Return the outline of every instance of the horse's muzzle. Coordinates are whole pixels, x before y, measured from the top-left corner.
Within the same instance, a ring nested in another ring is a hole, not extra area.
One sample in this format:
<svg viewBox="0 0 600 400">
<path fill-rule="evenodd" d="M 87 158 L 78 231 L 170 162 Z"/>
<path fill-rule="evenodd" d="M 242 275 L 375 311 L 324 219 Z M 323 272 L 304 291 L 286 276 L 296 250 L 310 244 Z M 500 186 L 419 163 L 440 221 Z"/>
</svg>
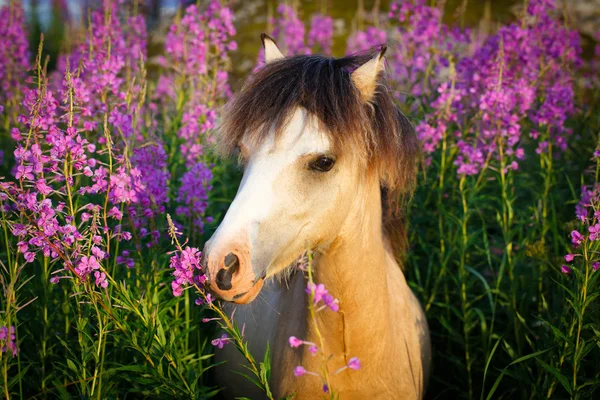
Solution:
<svg viewBox="0 0 600 400">
<path fill-rule="evenodd" d="M 248 303 L 255 299 L 262 288 L 264 282 L 263 278 L 256 276 L 252 269 L 248 250 L 243 246 L 228 246 L 231 250 L 219 249 L 221 248 L 212 249 L 207 253 L 205 248 L 205 267 L 209 280 L 211 291 L 218 297 L 224 300 L 240 304 Z"/>
</svg>

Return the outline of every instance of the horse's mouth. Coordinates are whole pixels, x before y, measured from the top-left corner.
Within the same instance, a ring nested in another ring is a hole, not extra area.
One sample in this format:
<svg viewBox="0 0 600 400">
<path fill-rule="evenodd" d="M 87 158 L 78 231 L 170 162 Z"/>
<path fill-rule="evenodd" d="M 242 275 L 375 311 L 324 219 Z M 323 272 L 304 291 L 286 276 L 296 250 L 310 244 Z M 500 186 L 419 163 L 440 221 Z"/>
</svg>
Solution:
<svg viewBox="0 0 600 400">
<path fill-rule="evenodd" d="M 252 302 L 257 296 L 260 292 L 263 286 L 264 282 L 264 278 L 258 278 L 254 283 L 252 287 L 247 291 L 243 293 L 238 294 L 233 297 L 232 301 L 237 304 L 246 304 Z"/>
</svg>

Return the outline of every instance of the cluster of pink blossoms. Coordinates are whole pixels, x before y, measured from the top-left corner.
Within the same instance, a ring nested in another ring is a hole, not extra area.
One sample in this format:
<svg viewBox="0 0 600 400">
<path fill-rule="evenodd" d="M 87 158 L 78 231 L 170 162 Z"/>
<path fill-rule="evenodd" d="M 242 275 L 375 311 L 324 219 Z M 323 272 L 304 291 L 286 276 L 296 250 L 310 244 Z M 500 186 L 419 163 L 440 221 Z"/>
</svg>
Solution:
<svg viewBox="0 0 600 400">
<path fill-rule="evenodd" d="M 457 126 L 458 132 L 457 137 L 448 138 L 456 143 L 459 151 L 454 161 L 459 175 L 476 175 L 481 171 L 488 159 L 495 160 L 499 157 L 498 139 L 503 141 L 503 154 L 507 157 L 506 168 L 515 170 L 519 168 L 519 162 L 525 157 L 522 134 L 524 124 L 533 124 L 530 137 L 538 143 L 538 154 L 548 152 L 550 142 L 560 150 L 566 150 L 567 138 L 571 132 L 565 125 L 566 118 L 574 113 L 574 84 L 570 70 L 579 67 L 581 48 L 577 31 L 567 29 L 560 19 L 553 0 L 534 0 L 529 3 L 526 19 L 503 27 L 475 47 L 473 55 L 463 51 L 461 46 L 447 47 L 455 60 L 447 81 L 440 84 L 431 105 L 432 111 L 417 127 L 417 132 L 425 147 L 426 152 L 430 154 L 437 150 L 446 131 L 451 126 Z"/>
<path fill-rule="evenodd" d="M 174 252 L 170 259 L 170 267 L 174 269 L 173 276 L 176 278 L 171 282 L 172 291 L 174 296 L 180 296 L 185 288 L 194 284 L 202 287 L 206 281 L 206 276 L 203 271 L 200 263 L 201 257 L 201 252 L 196 248 L 191 248 L 188 246 L 180 251 Z"/>
<path fill-rule="evenodd" d="M 273 36 L 282 52 L 287 56 L 300 55 L 304 55 L 313 53 L 330 55 L 332 49 L 334 32 L 334 22 L 332 17 L 318 13 L 312 15 L 310 19 L 311 21 L 308 33 L 304 23 L 298 13 L 295 7 L 285 4 L 280 4 L 277 9 L 277 16 L 268 20 L 272 27 L 271 36 Z M 257 69 L 264 64 L 264 49 L 261 48 L 258 59 Z"/>
<path fill-rule="evenodd" d="M 184 107 L 181 127 L 178 132 L 179 138 L 183 139 L 180 148 L 188 162 L 200 161 L 202 154 L 202 144 L 207 141 L 211 143 L 213 139 L 210 133 L 214 127 L 217 115 L 214 102 L 220 99 L 227 99 L 231 94 L 228 82 L 229 52 L 237 49 L 237 43 L 232 39 L 236 32 L 233 22 L 233 11 L 219 2 L 212 0 L 204 11 L 193 5 L 188 6 L 182 18 L 171 25 L 165 41 L 165 57 L 160 61 L 167 69 L 160 78 L 159 89 L 156 94 L 159 100 L 164 91 L 168 92 L 174 89 L 184 91 L 189 100 Z M 176 82 L 181 82 L 181 87 L 177 87 Z"/>
<path fill-rule="evenodd" d="M 0 25 L 0 115 L 5 109 L 7 113 L 11 113 L 19 99 L 17 97 L 21 92 L 27 72 L 30 68 L 30 55 L 25 26 L 25 16 L 21 5 L 17 1 L 11 0 L 8 5 L 3 6 L 0 10 L 0 21 L 4 21 Z"/>
<path fill-rule="evenodd" d="M 101 265 L 109 256 L 107 250 L 109 241 L 130 241 L 133 236 L 121 222 L 124 207 L 142 202 L 149 209 L 155 198 L 160 204 L 167 195 L 147 190 L 159 187 L 150 177 L 158 170 L 136 166 L 136 156 L 130 161 L 125 149 L 144 140 L 135 126 L 143 110 L 136 102 L 127 100 L 139 95 L 142 90 L 138 80 L 127 81 L 124 77 L 138 74 L 140 61 L 145 62 L 146 35 L 144 19 L 140 16 L 122 17 L 120 1 L 106 1 L 101 8 L 91 13 L 90 20 L 93 27 L 70 55 L 61 57 L 57 70 L 48 78 L 40 72 L 41 80 L 22 90 L 24 95 L 18 120 L 19 125 L 12 128 L 10 137 L 15 141 L 14 160 L 14 181 L 0 182 L 0 194 L 5 213 L 17 222 L 12 224 L 13 235 L 18 238 L 18 250 L 27 262 L 33 262 L 39 255 L 62 261 L 63 269 L 54 272 L 51 282 L 56 283 L 63 277 L 54 274 L 68 269 L 83 281 L 92 275 L 98 287 L 105 288 L 109 284 Z M 144 157 L 143 163 L 152 165 L 150 157 Z M 166 165 L 160 165 L 158 171 L 164 171 Z M 139 224 L 134 229 L 142 229 Z"/>
<path fill-rule="evenodd" d="M 2 352 L 5 353 L 10 350 L 13 357 L 17 355 L 19 350 L 16 344 L 16 337 L 15 330 L 14 326 L 6 327 L 8 326 L 2 326 L 0 329 L 0 344 Z"/>
<path fill-rule="evenodd" d="M 314 14 L 311 18 L 311 26 L 308 34 L 307 45 L 312 48 L 318 47 L 320 52 L 326 54 L 330 54 L 332 49 L 334 30 L 334 25 L 333 18 L 330 16 L 318 14 Z"/>
<path fill-rule="evenodd" d="M 592 188 L 585 186 L 582 189 L 582 194 L 579 202 L 576 206 L 576 218 L 582 225 L 583 229 L 571 231 L 571 242 L 574 252 L 565 255 L 564 258 L 567 264 L 562 265 L 561 270 L 564 274 L 569 274 L 573 272 L 573 267 L 571 264 L 579 259 L 589 263 L 593 271 L 597 271 L 600 267 L 600 258 L 598 255 L 598 248 L 600 248 L 600 186 L 596 185 Z M 588 246 L 588 252 L 583 248 Z"/>
<path fill-rule="evenodd" d="M 313 296 L 313 304 L 318 307 L 317 312 L 327 307 L 335 312 L 339 311 L 339 301 L 330 294 L 323 284 L 316 284 L 312 282 L 309 282 L 305 290 L 306 294 Z"/>
<path fill-rule="evenodd" d="M 181 177 L 177 200 L 181 204 L 176 210 L 176 215 L 193 220 L 192 228 L 203 233 L 205 223 L 211 223 L 213 219 L 205 215 L 212 177 L 211 167 L 205 163 L 205 146 L 214 143 L 214 130 L 218 116 L 217 110 L 218 102 L 229 98 L 231 91 L 228 84 L 228 70 L 230 65 L 229 52 L 237 49 L 237 43 L 232 39 L 236 32 L 233 22 L 233 13 L 231 9 L 214 0 L 203 10 L 194 5 L 187 7 L 182 18 L 171 25 L 165 41 L 165 57 L 160 61 L 166 69 L 159 79 L 156 95 L 156 101 L 162 103 L 162 108 L 170 109 L 175 105 L 164 103 L 182 93 L 188 100 L 181 110 L 173 110 L 177 113 L 181 112 L 181 123 L 177 133 L 179 150 L 185 162 L 186 170 Z M 150 106 L 156 109 L 156 103 Z"/>
<path fill-rule="evenodd" d="M 331 295 L 323 284 L 316 284 L 309 279 L 305 291 L 309 296 L 312 301 L 308 308 L 314 308 L 314 313 L 327 309 L 335 312 L 339 312 L 339 301 Z M 314 342 L 306 341 L 291 335 L 288 340 L 289 345 L 293 348 L 298 348 L 302 346 L 307 346 L 310 353 L 315 357 L 320 350 Z M 307 369 L 301 365 L 294 367 L 294 375 L 297 377 L 308 375 L 319 377 L 323 382 L 322 388 L 324 393 L 329 393 L 330 389 L 327 384 L 327 380 L 325 376 L 320 373 L 306 370 Z M 335 375 L 347 369 L 358 370 L 361 366 L 358 357 L 352 357 L 345 366 L 334 372 Z M 310 267 L 303 261 L 298 266 L 300 270 L 304 271 Z M 323 353 L 323 359 L 326 360 L 331 356 Z M 325 364 L 323 369 L 328 370 Z M 314 319 L 313 323 L 318 323 Z"/>
<path fill-rule="evenodd" d="M 386 43 L 388 36 L 387 31 L 373 26 L 369 26 L 364 30 L 355 32 L 348 38 L 347 47 L 347 54 L 351 54 L 357 52 L 371 49 Z"/>
<path fill-rule="evenodd" d="M 280 4 L 277 9 L 279 17 L 271 19 L 270 23 L 273 27 L 272 34 L 277 40 L 278 45 L 284 54 L 288 55 L 310 54 L 310 49 L 305 42 L 305 27 L 303 22 L 298 15 L 295 8 L 289 5 L 284 4 Z M 314 39 L 317 34 L 313 34 Z"/>
</svg>

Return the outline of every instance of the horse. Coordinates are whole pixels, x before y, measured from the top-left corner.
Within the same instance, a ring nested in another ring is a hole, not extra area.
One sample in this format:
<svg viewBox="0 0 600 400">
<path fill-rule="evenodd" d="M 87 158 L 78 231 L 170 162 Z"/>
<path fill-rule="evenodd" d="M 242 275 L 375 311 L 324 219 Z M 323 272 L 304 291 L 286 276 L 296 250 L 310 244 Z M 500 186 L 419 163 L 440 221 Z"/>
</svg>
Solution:
<svg viewBox="0 0 600 400">
<path fill-rule="evenodd" d="M 351 357 L 358 357 L 362 366 L 359 371 L 346 370 L 331 376 L 331 386 L 342 399 L 418 399 L 423 397 L 430 369 L 430 340 L 427 322 L 422 307 L 407 283 L 400 264 L 406 240 L 402 207 L 415 185 L 419 148 L 413 127 L 395 104 L 385 79 L 385 47 L 336 59 L 317 55 L 300 55 L 285 57 L 273 39 L 262 34 L 266 63 L 251 75 L 241 89 L 225 106 L 217 138 L 218 150 L 225 156 L 237 155 L 244 171 L 239 189 L 223 220 L 204 248 L 204 262 L 210 288 L 218 298 L 235 303 L 234 319 L 244 332 L 251 353 L 259 359 L 269 343 L 272 356 L 270 386 L 276 398 L 293 395 L 298 399 L 323 398 L 323 382 L 316 376 L 294 377 L 294 367 L 301 365 L 310 371 L 320 371 L 322 361 L 305 347 L 289 348 L 288 339 L 293 336 L 317 343 L 315 327 L 308 313 L 305 276 L 294 265 L 307 248 L 313 255 L 314 281 L 323 285 L 339 299 L 339 312 L 318 312 L 315 320 L 325 344 L 324 352 L 331 355 L 328 363 L 329 371 L 336 371 L 348 364 Z M 231 344 L 216 352 L 217 361 L 228 361 L 217 368 L 216 379 L 226 398 L 238 397 L 265 398 L 265 394 L 234 371 L 244 371 L 244 359 Z"/>
</svg>

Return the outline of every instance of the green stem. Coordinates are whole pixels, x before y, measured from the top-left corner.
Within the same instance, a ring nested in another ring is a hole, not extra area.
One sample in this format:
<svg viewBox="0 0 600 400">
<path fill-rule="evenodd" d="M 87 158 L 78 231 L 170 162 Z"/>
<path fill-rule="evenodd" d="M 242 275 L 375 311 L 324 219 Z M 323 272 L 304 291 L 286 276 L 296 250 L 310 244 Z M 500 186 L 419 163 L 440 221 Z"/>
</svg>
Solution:
<svg viewBox="0 0 600 400">
<path fill-rule="evenodd" d="M 460 293 L 461 307 L 463 322 L 463 333 L 465 344 L 465 359 L 467 371 L 468 382 L 469 398 L 473 398 L 473 388 L 472 363 L 470 349 L 469 319 L 470 315 L 466 286 L 467 277 L 466 262 L 466 256 L 468 244 L 468 231 L 467 227 L 469 216 L 468 205 L 465 186 L 466 178 L 463 174 L 460 180 L 459 186 L 461 195 L 463 216 L 461 223 L 461 249 L 459 271 Z"/>
</svg>

